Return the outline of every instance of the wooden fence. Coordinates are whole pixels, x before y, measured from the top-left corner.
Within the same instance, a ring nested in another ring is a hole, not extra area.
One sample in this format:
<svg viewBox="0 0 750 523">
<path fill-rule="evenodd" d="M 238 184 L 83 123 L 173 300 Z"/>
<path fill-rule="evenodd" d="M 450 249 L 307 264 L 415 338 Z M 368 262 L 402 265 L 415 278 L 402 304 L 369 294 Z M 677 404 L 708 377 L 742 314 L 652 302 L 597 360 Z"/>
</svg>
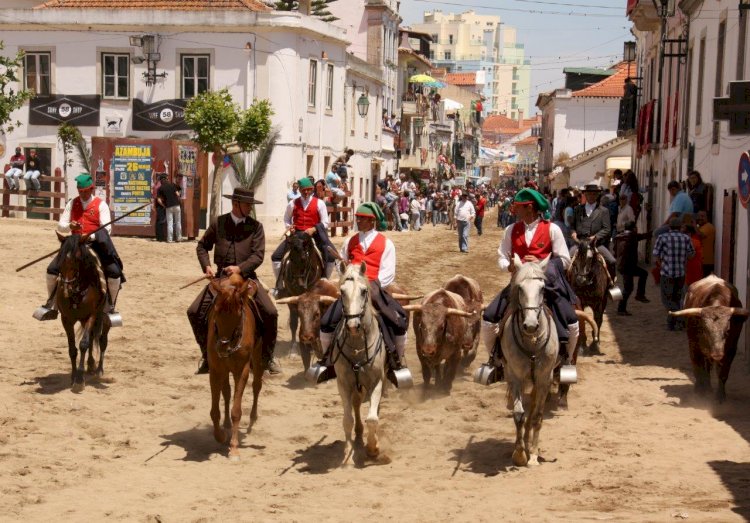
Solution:
<svg viewBox="0 0 750 523">
<path fill-rule="evenodd" d="M 354 211 L 352 205 L 349 201 L 351 195 L 351 191 L 345 191 L 345 198 L 337 204 L 327 204 L 329 216 L 329 235 L 333 237 L 337 236 L 337 228 L 341 228 L 341 236 L 347 236 L 351 227 L 353 229 L 353 224 Z M 331 197 L 331 192 L 326 190 L 326 196 Z"/>
<path fill-rule="evenodd" d="M 31 213 L 46 214 L 50 220 L 58 220 L 64 210 L 66 195 L 64 191 L 64 178 L 60 168 L 56 168 L 54 176 L 41 175 L 38 179 L 40 183 L 51 182 L 51 190 L 46 191 L 44 190 L 37 191 L 26 189 L 11 190 L 6 179 L 3 175 L 2 187 L 0 191 L 2 195 L 2 204 L 0 207 L 0 215 L 3 217 L 9 217 L 11 211 Z M 37 198 L 50 198 L 50 206 L 46 207 L 34 205 L 34 201 L 30 205 L 28 199 L 34 199 Z M 11 195 L 19 195 L 17 205 L 11 205 Z M 7 164 L 2 172 L 4 173 L 11 167 Z"/>
</svg>

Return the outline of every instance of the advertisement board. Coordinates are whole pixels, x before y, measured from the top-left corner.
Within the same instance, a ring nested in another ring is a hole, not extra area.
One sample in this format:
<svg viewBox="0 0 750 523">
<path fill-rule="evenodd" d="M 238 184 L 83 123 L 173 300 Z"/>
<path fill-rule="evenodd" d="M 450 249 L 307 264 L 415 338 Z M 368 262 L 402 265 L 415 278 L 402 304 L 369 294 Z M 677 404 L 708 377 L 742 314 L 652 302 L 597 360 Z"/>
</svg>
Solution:
<svg viewBox="0 0 750 523">
<path fill-rule="evenodd" d="M 122 144 L 115 146 L 111 169 L 113 174 L 112 209 L 114 217 L 120 216 L 135 208 L 151 202 L 152 170 L 152 162 L 151 145 Z M 151 225 L 151 207 L 149 206 L 121 220 L 120 225 Z"/>
</svg>

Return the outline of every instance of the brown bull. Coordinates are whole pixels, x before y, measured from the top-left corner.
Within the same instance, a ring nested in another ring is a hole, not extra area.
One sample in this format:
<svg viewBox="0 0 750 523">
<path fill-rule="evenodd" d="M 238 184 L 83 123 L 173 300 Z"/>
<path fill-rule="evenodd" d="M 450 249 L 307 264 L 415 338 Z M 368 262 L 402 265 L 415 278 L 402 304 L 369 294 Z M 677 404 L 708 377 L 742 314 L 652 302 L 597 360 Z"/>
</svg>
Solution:
<svg viewBox="0 0 750 523">
<path fill-rule="evenodd" d="M 321 358 L 319 338 L 321 316 L 325 311 L 340 295 L 338 286 L 329 280 L 324 278 L 317 281 L 310 290 L 299 295 L 277 300 L 276 304 L 286 304 L 291 309 L 295 308 L 298 314 L 300 322 L 299 333 L 299 338 L 301 346 L 301 353 L 305 370 L 310 366 L 311 356 L 311 349 L 315 350 L 317 356 Z"/>
<path fill-rule="evenodd" d="M 446 393 L 450 392 L 461 357 L 461 344 L 464 332 L 467 328 L 466 318 L 473 315 L 467 311 L 463 298 L 459 295 L 444 289 L 439 289 L 427 295 L 420 304 L 408 305 L 403 308 L 414 312 L 413 326 L 416 337 L 417 354 L 421 363 L 425 390 L 427 389 L 433 374 L 435 375 L 435 385 Z M 445 362 L 442 372 L 439 365 Z"/>
<path fill-rule="evenodd" d="M 699 394 L 711 391 L 710 376 L 711 368 L 715 366 L 718 377 L 718 387 L 716 398 L 720 403 L 726 399 L 725 386 L 737 348 L 737 344 L 743 325 L 750 312 L 742 307 L 736 288 L 727 282 L 715 276 L 711 275 L 692 284 L 689 288 L 686 296 L 683 310 L 670 313 L 674 316 L 687 318 L 687 331 L 690 355 L 695 377 L 695 389 Z"/>
<path fill-rule="evenodd" d="M 472 278 L 457 274 L 443 285 L 444 289 L 459 295 L 463 298 L 467 311 L 475 315 L 466 319 L 467 327 L 463 334 L 461 342 L 462 356 L 461 363 L 462 367 L 467 368 L 475 359 L 479 342 L 479 338 L 481 323 L 481 312 L 483 305 L 483 295 L 480 287 L 477 281 Z"/>
</svg>

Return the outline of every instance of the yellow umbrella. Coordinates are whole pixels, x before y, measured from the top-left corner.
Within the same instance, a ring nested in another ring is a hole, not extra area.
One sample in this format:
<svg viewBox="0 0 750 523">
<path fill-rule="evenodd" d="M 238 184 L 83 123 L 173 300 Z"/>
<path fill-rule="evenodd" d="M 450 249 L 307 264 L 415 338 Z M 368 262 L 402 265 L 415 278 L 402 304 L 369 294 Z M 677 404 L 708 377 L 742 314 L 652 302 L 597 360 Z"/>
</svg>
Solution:
<svg viewBox="0 0 750 523">
<path fill-rule="evenodd" d="M 426 83 L 437 82 L 437 80 L 436 80 L 429 75 L 425 74 L 418 74 L 411 76 L 409 79 L 409 83 Z"/>
</svg>

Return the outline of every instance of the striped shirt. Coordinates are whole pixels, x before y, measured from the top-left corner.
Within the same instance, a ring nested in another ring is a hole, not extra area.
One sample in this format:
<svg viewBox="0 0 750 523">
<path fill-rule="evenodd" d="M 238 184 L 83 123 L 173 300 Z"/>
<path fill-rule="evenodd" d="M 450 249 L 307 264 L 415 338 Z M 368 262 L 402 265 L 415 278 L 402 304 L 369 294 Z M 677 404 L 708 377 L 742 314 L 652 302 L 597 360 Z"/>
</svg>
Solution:
<svg viewBox="0 0 750 523">
<path fill-rule="evenodd" d="M 672 278 L 676 278 L 685 276 L 685 270 L 687 259 L 693 257 L 695 253 L 690 237 L 676 230 L 671 230 L 657 237 L 653 251 L 653 256 L 658 258 L 661 263 L 660 273 L 663 277 Z"/>
</svg>

